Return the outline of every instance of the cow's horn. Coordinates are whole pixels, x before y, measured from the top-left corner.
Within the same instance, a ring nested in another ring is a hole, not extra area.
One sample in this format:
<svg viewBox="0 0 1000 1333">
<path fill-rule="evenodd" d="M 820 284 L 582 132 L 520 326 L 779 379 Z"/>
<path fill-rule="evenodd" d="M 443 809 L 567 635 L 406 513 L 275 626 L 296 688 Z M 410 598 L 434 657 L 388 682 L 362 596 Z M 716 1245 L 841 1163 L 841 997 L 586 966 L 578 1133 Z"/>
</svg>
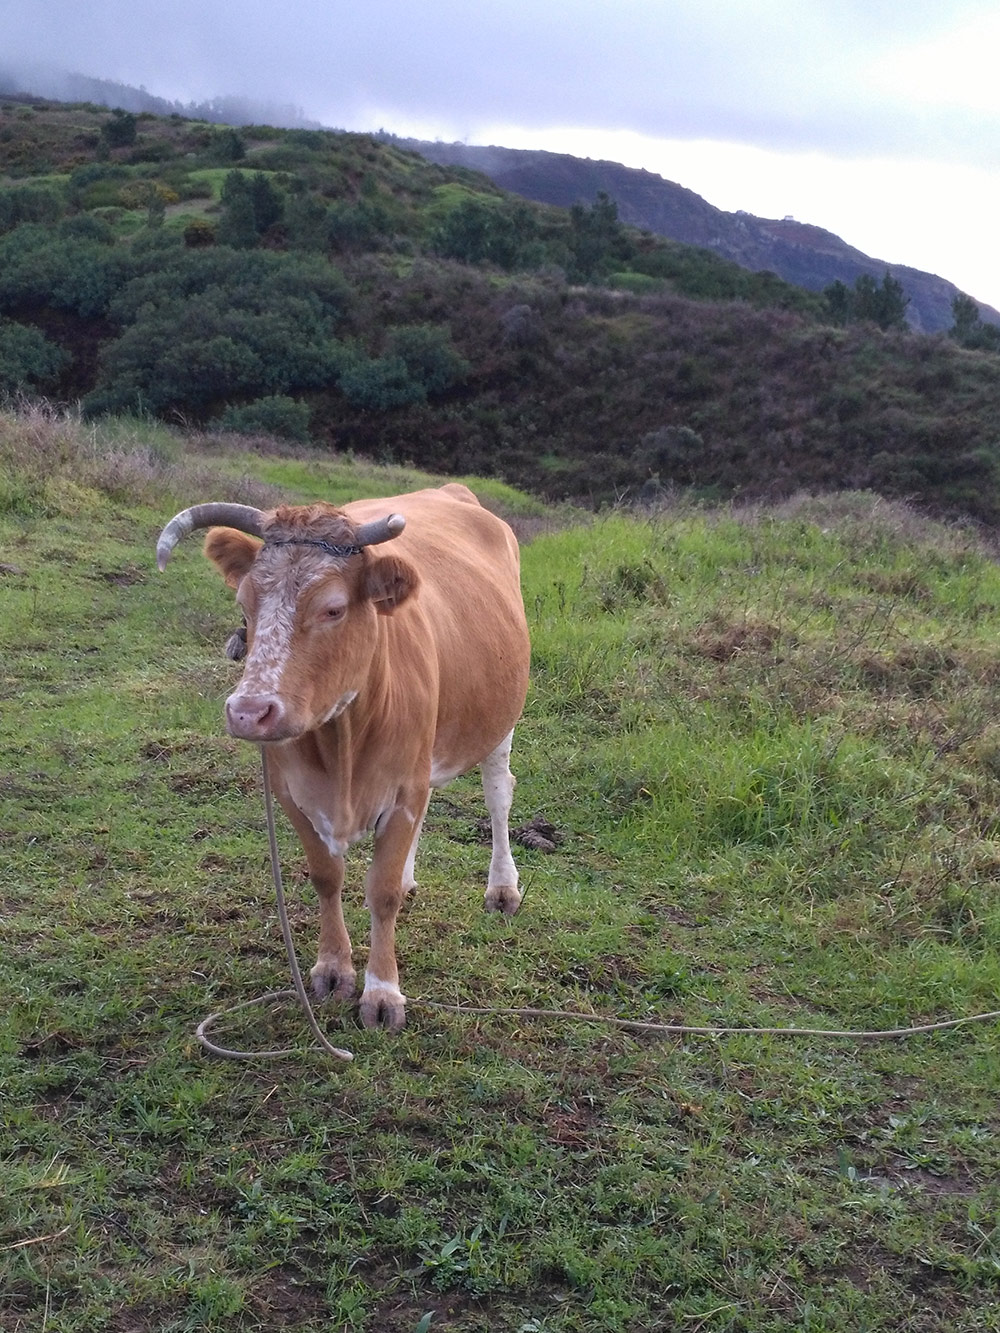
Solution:
<svg viewBox="0 0 1000 1333">
<path fill-rule="evenodd" d="M 262 536 L 264 512 L 251 506 L 224 502 L 210 502 L 193 506 L 182 511 L 169 521 L 162 531 L 157 543 L 157 562 L 159 569 L 163 570 L 175 545 L 185 536 L 195 529 L 216 526 L 227 526 L 258 537 Z"/>
<path fill-rule="evenodd" d="M 396 512 L 385 517 L 370 521 L 359 526 L 356 532 L 355 540 L 357 545 L 361 547 L 383 543 L 399 535 L 404 529 L 406 520 L 404 516 Z"/>
</svg>

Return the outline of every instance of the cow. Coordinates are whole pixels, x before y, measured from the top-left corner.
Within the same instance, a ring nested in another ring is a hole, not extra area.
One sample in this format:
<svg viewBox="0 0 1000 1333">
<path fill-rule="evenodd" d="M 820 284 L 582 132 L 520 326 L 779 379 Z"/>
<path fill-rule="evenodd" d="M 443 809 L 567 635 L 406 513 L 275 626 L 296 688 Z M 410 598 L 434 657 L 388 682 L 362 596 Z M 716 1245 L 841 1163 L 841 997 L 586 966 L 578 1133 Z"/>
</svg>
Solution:
<svg viewBox="0 0 1000 1333">
<path fill-rule="evenodd" d="M 522 901 L 507 829 L 515 781 L 509 763 L 514 725 L 522 713 L 528 683 L 529 640 L 520 586 L 518 542 L 507 524 L 485 509 L 466 486 L 453 483 L 383 500 L 358 500 L 337 508 L 324 502 L 265 510 L 225 502 L 196 505 L 177 514 L 164 528 L 156 548 L 161 571 L 178 540 L 195 529 L 209 528 L 203 551 L 235 593 L 247 627 L 243 677 L 224 705 L 229 735 L 265 747 L 275 794 L 301 841 L 320 904 L 319 952 L 310 976 L 315 997 L 353 998 L 356 976 L 341 900 L 347 849 L 371 831 L 374 851 L 364 884 L 372 936 L 359 1009 L 362 1025 L 398 1031 L 406 1021 L 395 951 L 395 921 L 406 895 L 415 889 L 414 858 L 431 791 L 479 765 L 493 837 L 484 907 L 512 915 Z"/>
</svg>

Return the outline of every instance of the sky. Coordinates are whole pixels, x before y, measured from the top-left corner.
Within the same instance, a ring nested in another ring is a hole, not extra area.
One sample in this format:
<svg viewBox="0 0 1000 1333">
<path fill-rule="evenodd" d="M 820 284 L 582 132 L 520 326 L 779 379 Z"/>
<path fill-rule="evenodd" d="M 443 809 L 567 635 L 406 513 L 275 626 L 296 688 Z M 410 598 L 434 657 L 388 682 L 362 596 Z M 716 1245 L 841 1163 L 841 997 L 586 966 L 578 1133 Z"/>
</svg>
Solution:
<svg viewBox="0 0 1000 1333">
<path fill-rule="evenodd" d="M 1000 309 L 1000 4 L 993 0 L 541 0 L 239 0 L 0 0 L 5 62 L 38 62 L 143 87 L 155 95 L 187 102 L 234 94 L 293 106 L 329 128 L 390 131 L 403 136 L 544 149 L 646 168 L 697 192 L 717 207 L 817 224 L 876 258 L 938 273 L 984 304 Z"/>
</svg>

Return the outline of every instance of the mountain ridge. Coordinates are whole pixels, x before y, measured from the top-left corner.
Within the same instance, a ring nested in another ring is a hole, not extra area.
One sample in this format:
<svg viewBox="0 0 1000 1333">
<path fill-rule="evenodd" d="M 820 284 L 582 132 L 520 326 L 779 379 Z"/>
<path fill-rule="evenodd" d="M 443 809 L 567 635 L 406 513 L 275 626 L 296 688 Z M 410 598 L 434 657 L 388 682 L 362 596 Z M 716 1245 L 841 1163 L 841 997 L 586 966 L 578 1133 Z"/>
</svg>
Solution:
<svg viewBox="0 0 1000 1333">
<path fill-rule="evenodd" d="M 753 271 L 769 270 L 788 281 L 816 292 L 838 280 L 850 287 L 864 273 L 880 281 L 886 272 L 902 283 L 910 302 L 906 316 L 912 330 L 929 333 L 944 331 L 954 323 L 951 302 L 963 290 L 943 277 L 867 255 L 820 226 L 791 219 L 764 219 L 742 210 L 732 213 L 716 208 L 691 189 L 642 168 L 632 168 L 607 160 L 578 158 L 548 151 L 425 141 L 384 136 L 439 165 L 466 167 L 486 174 L 501 188 L 537 202 L 564 207 L 591 203 L 601 190 L 615 200 L 622 222 L 679 242 L 700 246 Z M 984 322 L 1000 324 L 1000 311 L 977 301 Z"/>
</svg>

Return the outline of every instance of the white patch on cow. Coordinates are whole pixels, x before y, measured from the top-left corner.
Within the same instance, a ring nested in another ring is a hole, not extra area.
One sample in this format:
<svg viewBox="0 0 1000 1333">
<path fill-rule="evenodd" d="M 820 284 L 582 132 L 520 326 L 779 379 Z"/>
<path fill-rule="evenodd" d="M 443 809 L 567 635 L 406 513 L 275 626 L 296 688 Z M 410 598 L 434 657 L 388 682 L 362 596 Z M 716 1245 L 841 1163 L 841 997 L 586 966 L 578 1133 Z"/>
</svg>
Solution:
<svg viewBox="0 0 1000 1333">
<path fill-rule="evenodd" d="M 436 788 L 443 787 L 460 775 L 462 770 L 453 766 L 445 766 L 432 759 L 430 778 L 430 786 Z"/>
<path fill-rule="evenodd" d="M 425 803 L 419 819 L 412 819 L 415 825 L 414 832 L 402 875 L 402 887 L 407 894 L 411 893 L 417 888 L 417 882 L 415 876 L 415 862 L 420 835 L 430 798 L 428 793 L 428 799 Z"/>
<path fill-rule="evenodd" d="M 342 857 L 350 844 L 348 840 L 338 839 L 335 835 L 332 822 L 328 816 L 320 811 L 308 810 L 302 810 L 309 820 L 318 836 L 333 856 Z"/>
<path fill-rule="evenodd" d="M 510 851 L 508 821 L 516 781 L 508 766 L 513 736 L 512 730 L 500 745 L 480 764 L 485 801 L 490 816 L 492 837 L 492 851 L 487 888 L 501 886 L 517 887 L 518 873 Z"/>
<path fill-rule="evenodd" d="M 289 658 L 296 606 L 295 601 L 283 589 L 277 589 L 262 601 L 254 626 L 252 648 L 248 658 L 238 694 L 277 694 Z"/>
<path fill-rule="evenodd" d="M 351 703 L 357 698 L 358 690 L 349 690 L 343 694 L 320 720 L 320 725 L 340 716 Z"/>
<path fill-rule="evenodd" d="M 406 998 L 396 983 L 386 982 L 370 971 L 366 970 L 363 998 L 368 995 L 383 994 L 402 1003 L 406 1003 Z"/>
<path fill-rule="evenodd" d="M 300 565 L 292 578 L 285 577 L 278 580 L 261 596 L 253 632 L 253 645 L 247 660 L 240 692 L 256 694 L 277 693 L 291 652 L 291 642 L 299 599 L 304 591 L 323 576 L 323 572 L 311 572 Z"/>
<path fill-rule="evenodd" d="M 333 817 L 318 800 L 316 790 L 308 781 L 304 781 L 297 768 L 291 767 L 284 775 L 288 795 L 312 826 L 315 832 L 332 856 L 343 856 L 349 847 L 364 835 L 363 831 L 344 831 L 338 836 Z"/>
</svg>

